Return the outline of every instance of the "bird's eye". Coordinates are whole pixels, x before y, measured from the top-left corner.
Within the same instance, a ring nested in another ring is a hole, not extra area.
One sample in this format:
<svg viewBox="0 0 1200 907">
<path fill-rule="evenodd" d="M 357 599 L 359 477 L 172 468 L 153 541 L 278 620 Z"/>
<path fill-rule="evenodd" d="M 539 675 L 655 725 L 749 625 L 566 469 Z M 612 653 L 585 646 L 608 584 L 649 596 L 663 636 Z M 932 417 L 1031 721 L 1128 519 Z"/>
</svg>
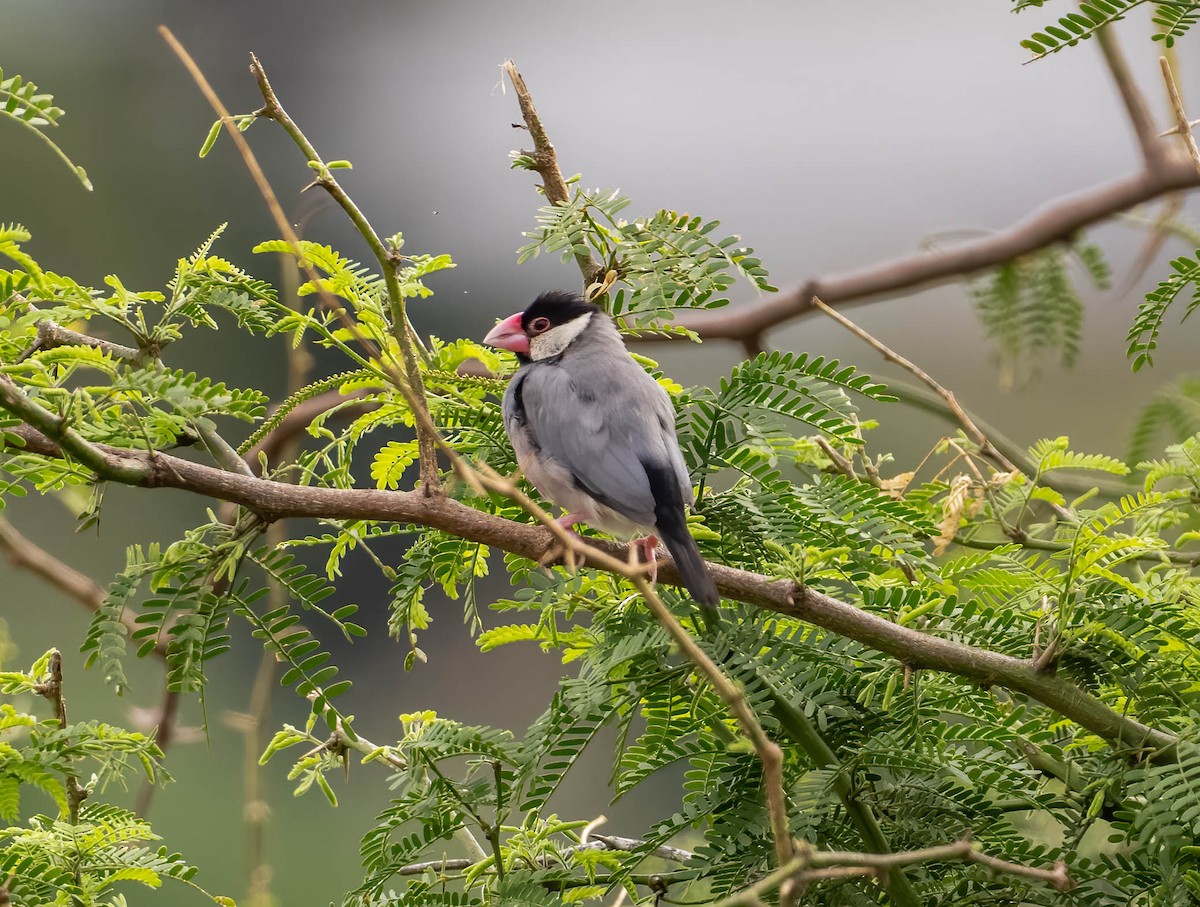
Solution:
<svg viewBox="0 0 1200 907">
<path fill-rule="evenodd" d="M 550 328 L 551 324 L 549 318 L 543 316 L 535 318 L 530 324 L 529 328 L 532 333 L 537 334 L 543 333 Z"/>
</svg>

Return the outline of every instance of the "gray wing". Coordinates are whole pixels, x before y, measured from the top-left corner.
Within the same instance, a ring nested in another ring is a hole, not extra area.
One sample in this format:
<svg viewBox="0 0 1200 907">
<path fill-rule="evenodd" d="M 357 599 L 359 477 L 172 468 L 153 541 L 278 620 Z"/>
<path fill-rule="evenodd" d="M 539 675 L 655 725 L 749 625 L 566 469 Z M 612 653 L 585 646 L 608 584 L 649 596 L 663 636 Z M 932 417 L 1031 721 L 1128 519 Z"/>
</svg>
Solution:
<svg viewBox="0 0 1200 907">
<path fill-rule="evenodd" d="M 674 474 L 685 502 L 691 499 L 690 481 L 675 437 L 673 409 L 664 390 L 631 359 L 622 356 L 622 362 L 579 363 L 583 368 L 548 364 L 531 366 L 509 405 L 514 415 L 523 410 L 525 427 L 543 455 L 551 457 L 568 469 L 576 483 L 598 500 L 640 525 L 654 526 L 656 503 L 646 465 L 661 467 Z"/>
</svg>

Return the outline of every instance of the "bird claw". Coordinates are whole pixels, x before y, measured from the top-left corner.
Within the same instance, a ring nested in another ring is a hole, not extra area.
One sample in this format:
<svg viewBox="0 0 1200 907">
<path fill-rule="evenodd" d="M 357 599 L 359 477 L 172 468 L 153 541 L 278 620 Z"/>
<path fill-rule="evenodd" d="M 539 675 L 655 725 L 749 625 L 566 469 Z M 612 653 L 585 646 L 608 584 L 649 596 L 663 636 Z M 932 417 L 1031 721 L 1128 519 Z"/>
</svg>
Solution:
<svg viewBox="0 0 1200 907">
<path fill-rule="evenodd" d="M 558 539 L 555 540 L 538 561 L 539 567 L 547 571 L 552 566 L 561 562 L 570 570 L 574 570 L 578 566 L 576 554 L 569 545 Z M 573 529 L 583 520 L 578 514 L 568 513 L 554 521 L 570 536 L 581 541 L 582 537 Z"/>
<path fill-rule="evenodd" d="M 648 568 L 648 577 L 651 587 L 656 586 L 658 568 L 656 551 L 659 541 L 655 536 L 651 535 L 644 538 L 632 540 L 630 544 L 630 563 L 640 563 L 643 558 Z M 639 551 L 643 557 L 636 556 Z"/>
</svg>

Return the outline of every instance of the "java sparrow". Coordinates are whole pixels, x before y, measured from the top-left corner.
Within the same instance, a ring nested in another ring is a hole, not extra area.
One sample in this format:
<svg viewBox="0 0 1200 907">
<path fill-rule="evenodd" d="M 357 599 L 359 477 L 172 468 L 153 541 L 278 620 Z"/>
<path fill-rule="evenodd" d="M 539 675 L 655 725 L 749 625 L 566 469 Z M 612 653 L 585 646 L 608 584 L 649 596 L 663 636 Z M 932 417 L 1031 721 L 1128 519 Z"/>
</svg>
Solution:
<svg viewBox="0 0 1200 907">
<path fill-rule="evenodd" d="M 502 410 L 506 429 L 523 472 L 543 495 L 568 511 L 560 521 L 566 528 L 582 522 L 621 537 L 646 536 L 640 543 L 652 564 L 657 535 L 671 554 L 689 592 L 702 607 L 707 620 L 715 617 L 719 594 L 686 524 L 686 509 L 694 500 L 690 480 L 676 437 L 674 412 L 667 393 L 628 353 L 612 320 L 600 308 L 567 291 L 544 292 L 526 309 L 503 320 L 483 339 L 485 344 L 515 352 L 520 364 L 503 397 Z"/>
</svg>

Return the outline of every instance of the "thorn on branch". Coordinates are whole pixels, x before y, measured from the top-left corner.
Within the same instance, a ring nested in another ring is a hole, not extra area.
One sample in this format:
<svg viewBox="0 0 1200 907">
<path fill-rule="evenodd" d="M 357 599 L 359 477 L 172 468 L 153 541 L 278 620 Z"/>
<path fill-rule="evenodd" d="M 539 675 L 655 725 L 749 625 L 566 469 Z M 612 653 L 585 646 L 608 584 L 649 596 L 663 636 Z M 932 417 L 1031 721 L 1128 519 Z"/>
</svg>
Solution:
<svg viewBox="0 0 1200 907">
<path fill-rule="evenodd" d="M 1166 56 L 1160 56 L 1159 60 L 1160 66 L 1170 99 L 1176 125 L 1162 135 L 1177 134 L 1183 138 L 1185 147 L 1194 165 L 1200 173 L 1200 149 L 1193 134 L 1192 129 L 1200 120 L 1194 121 L 1189 120 L 1184 105 L 1181 92 L 1173 72 L 1170 62 Z"/>
</svg>

